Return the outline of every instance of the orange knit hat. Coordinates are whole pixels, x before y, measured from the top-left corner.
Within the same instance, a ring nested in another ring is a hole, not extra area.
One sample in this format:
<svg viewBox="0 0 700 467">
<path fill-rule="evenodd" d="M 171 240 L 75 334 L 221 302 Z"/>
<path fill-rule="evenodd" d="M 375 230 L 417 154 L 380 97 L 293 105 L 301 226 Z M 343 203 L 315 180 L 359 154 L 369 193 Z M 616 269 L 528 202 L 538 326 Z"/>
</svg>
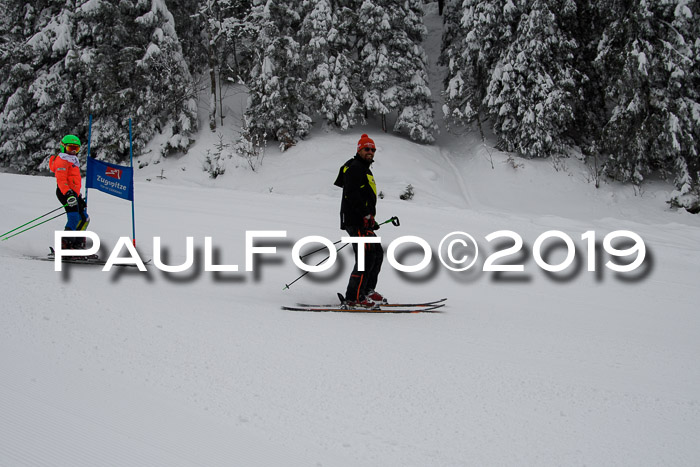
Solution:
<svg viewBox="0 0 700 467">
<path fill-rule="evenodd" d="M 376 147 L 374 141 L 366 134 L 362 134 L 357 146 L 357 151 L 361 150 L 363 148 L 372 148 L 376 149 Z"/>
</svg>

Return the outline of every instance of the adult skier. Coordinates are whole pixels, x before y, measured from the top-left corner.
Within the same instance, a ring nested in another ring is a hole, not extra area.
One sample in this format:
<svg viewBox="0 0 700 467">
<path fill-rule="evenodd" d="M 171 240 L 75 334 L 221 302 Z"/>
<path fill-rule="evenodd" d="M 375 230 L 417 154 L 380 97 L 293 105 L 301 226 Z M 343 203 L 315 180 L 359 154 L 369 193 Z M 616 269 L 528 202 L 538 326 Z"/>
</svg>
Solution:
<svg viewBox="0 0 700 467">
<path fill-rule="evenodd" d="M 377 196 L 377 190 L 374 178 L 370 167 L 374 160 L 376 149 L 375 143 L 367 134 L 363 134 L 358 142 L 356 154 L 341 167 L 335 185 L 343 188 L 340 216 L 341 220 L 341 227 L 352 237 L 376 237 L 374 231 L 380 227 L 375 220 Z M 379 293 L 375 289 L 383 260 L 384 251 L 380 243 L 365 243 L 364 247 L 365 266 L 364 271 L 359 271 L 358 252 L 358 244 L 353 244 L 355 255 L 355 264 L 349 280 L 345 296 L 346 303 L 351 306 L 373 307 L 379 304 L 387 303 L 386 299 Z"/>
<path fill-rule="evenodd" d="M 85 231 L 90 221 L 87 211 L 87 206 L 81 195 L 81 175 L 78 154 L 81 148 L 80 139 L 74 135 L 67 135 L 60 141 L 60 154 L 50 157 L 50 169 L 55 175 L 57 184 L 56 195 L 61 204 L 65 206 L 67 214 L 67 222 L 64 230 L 71 231 Z M 86 244 L 86 237 L 62 238 L 62 249 L 84 249 Z"/>
</svg>

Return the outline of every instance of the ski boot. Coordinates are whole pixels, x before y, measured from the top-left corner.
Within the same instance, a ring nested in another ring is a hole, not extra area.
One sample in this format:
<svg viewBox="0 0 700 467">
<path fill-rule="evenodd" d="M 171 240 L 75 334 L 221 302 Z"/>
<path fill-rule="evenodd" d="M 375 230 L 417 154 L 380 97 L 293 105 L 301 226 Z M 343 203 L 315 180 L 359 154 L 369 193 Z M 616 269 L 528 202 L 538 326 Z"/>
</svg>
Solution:
<svg viewBox="0 0 700 467">
<path fill-rule="evenodd" d="M 374 290 L 370 290 L 367 295 L 366 299 L 373 302 L 377 305 L 383 305 L 388 304 L 388 300 L 379 293 Z"/>
<path fill-rule="evenodd" d="M 363 297 L 358 301 L 347 300 L 342 303 L 343 308 L 360 308 L 375 309 L 379 309 L 379 304 L 371 300 L 366 297 Z"/>
</svg>

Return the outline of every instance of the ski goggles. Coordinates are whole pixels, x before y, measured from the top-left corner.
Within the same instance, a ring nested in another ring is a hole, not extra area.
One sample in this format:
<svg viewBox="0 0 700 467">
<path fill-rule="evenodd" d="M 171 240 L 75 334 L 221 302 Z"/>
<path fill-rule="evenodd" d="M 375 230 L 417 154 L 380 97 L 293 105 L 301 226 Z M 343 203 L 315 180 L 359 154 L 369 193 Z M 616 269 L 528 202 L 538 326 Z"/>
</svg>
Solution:
<svg viewBox="0 0 700 467">
<path fill-rule="evenodd" d="M 80 151 L 81 147 L 80 145 L 74 144 L 65 144 L 64 147 L 66 152 L 73 153 L 77 153 Z"/>
</svg>

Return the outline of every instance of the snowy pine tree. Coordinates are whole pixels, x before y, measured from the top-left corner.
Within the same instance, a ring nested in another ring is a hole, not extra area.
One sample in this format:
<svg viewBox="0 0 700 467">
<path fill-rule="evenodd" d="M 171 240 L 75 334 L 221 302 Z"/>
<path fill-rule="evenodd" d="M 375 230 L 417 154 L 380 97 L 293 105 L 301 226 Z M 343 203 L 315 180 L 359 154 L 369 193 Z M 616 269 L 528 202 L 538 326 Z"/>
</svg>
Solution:
<svg viewBox="0 0 700 467">
<path fill-rule="evenodd" d="M 398 97 L 393 72 L 391 66 L 388 45 L 393 34 L 389 10 L 385 7 L 386 1 L 373 2 L 364 0 L 359 10 L 356 27 L 356 34 L 358 38 L 358 74 L 363 78 L 355 84 L 359 87 L 355 90 L 361 96 L 361 100 L 366 112 L 374 112 L 380 116 L 383 131 L 387 132 L 387 115 L 398 107 Z"/>
<path fill-rule="evenodd" d="M 503 142 L 506 150 L 518 152 L 527 157 L 545 157 L 565 154 L 570 142 L 567 134 L 571 129 L 574 118 L 574 101 L 576 97 L 576 74 L 573 51 L 578 46 L 561 25 L 565 18 L 576 17 L 576 6 L 572 0 L 534 0 L 522 13 L 514 39 L 506 50 L 505 54 L 491 76 L 486 102 L 495 132 Z"/>
<path fill-rule="evenodd" d="M 79 66 L 78 55 L 74 50 L 75 12 L 65 1 L 48 1 L 31 4 L 7 0 L 3 5 L 7 16 L 9 29 L 4 34 L 2 84 L 0 84 L 0 95 L 2 99 L 2 112 L 0 116 L 0 125 L 2 129 L 2 145 L 0 149 L 0 161 L 5 165 L 24 173 L 34 171 L 49 154 L 56 151 L 63 134 L 70 132 L 78 133 L 86 127 L 81 114 L 81 89 L 76 87 L 70 78 Z"/>
<path fill-rule="evenodd" d="M 300 34 L 302 64 L 306 72 L 306 78 L 303 95 L 312 108 L 323 116 L 327 122 L 342 130 L 347 129 L 356 123 L 359 109 L 359 103 L 352 89 L 351 81 L 354 66 L 347 35 L 340 33 L 336 26 L 343 22 L 333 13 L 330 0 L 306 0 L 303 5 L 304 13 Z M 348 11 L 342 8 L 341 12 Z"/>
<path fill-rule="evenodd" d="M 272 138 L 279 142 L 281 150 L 286 150 L 308 134 L 311 124 L 311 119 L 308 114 L 308 105 L 302 98 L 305 79 L 301 62 L 299 43 L 296 39 L 296 34 L 300 27 L 301 20 L 296 2 L 284 0 L 258 0 L 252 8 L 250 22 L 257 31 L 258 35 L 253 45 L 254 57 L 249 83 L 249 105 L 246 113 L 249 123 L 249 132 L 254 139 Z"/>
<path fill-rule="evenodd" d="M 447 5 L 444 20 L 444 29 L 441 62 L 448 67 L 444 90 L 445 104 L 443 111 L 447 118 L 461 124 L 469 123 L 485 112 L 485 99 L 492 74 L 508 46 L 512 43 L 520 12 L 512 0 L 494 0 L 488 1 L 466 0 L 454 0 Z"/>
<path fill-rule="evenodd" d="M 629 5 L 612 0 L 599 6 L 613 12 L 613 20 L 606 24 L 603 37 L 599 45 L 599 54 L 596 62 L 606 80 L 605 96 L 607 101 L 615 104 L 605 126 L 600 147 L 611 156 L 606 166 L 607 172 L 618 179 L 640 183 L 653 171 L 672 174 L 681 196 L 694 192 L 697 200 L 699 162 L 698 148 L 700 121 L 700 100 L 698 94 L 699 73 L 698 68 L 698 9 L 696 3 L 683 0 L 671 0 L 663 2 L 639 2 Z M 624 11 L 623 17 L 615 14 Z"/>
<path fill-rule="evenodd" d="M 423 13 L 420 0 L 407 0 L 406 2 L 393 8 L 391 14 L 395 32 L 391 42 L 391 58 L 395 71 L 402 80 L 399 89 L 399 114 L 394 127 L 394 131 L 406 131 L 412 140 L 432 144 L 437 127 L 434 121 L 434 114 L 428 76 L 428 59 L 422 45 L 427 33 L 422 17 Z"/>
<path fill-rule="evenodd" d="M 196 75 L 200 73 L 205 67 L 207 62 L 206 51 L 206 38 L 204 34 L 205 27 L 202 18 L 198 13 L 200 7 L 200 1 L 195 2 L 190 0 L 168 0 L 167 5 L 174 18 L 177 36 L 179 40 L 183 55 L 190 69 L 191 74 Z"/>
<path fill-rule="evenodd" d="M 160 149 L 163 156 L 172 151 L 186 151 L 192 142 L 190 135 L 197 130 L 197 110 L 195 88 L 188 66 L 184 59 L 175 28 L 174 19 L 163 0 L 140 0 L 137 6 L 146 10 L 137 9 L 137 14 L 142 13 L 134 19 L 140 36 L 147 39 L 145 52 L 136 62 L 136 74 L 140 79 L 140 86 L 135 86 L 137 100 L 140 104 L 136 109 L 138 127 L 144 134 L 144 143 L 150 140 L 154 132 L 158 131 L 166 134 L 166 144 Z"/>
<path fill-rule="evenodd" d="M 252 0 L 225 0 L 228 4 L 222 19 L 222 28 L 225 33 L 225 40 L 221 48 L 221 75 L 231 82 L 239 82 L 248 76 L 251 66 L 251 51 L 253 40 L 257 33 L 248 21 L 252 6 Z"/>
<path fill-rule="evenodd" d="M 357 65 L 361 79 L 355 82 L 356 92 L 361 93 L 361 101 L 366 111 L 379 114 L 383 130 L 387 132 L 387 115 L 396 110 L 399 114 L 394 129 L 407 131 L 412 139 L 424 142 L 434 141 L 433 133 L 436 129 L 433 118 L 432 104 L 427 75 L 427 59 L 421 43 L 425 35 L 425 28 L 422 22 L 422 10 L 419 2 L 409 1 L 384 0 L 384 1 L 364 1 L 359 10 L 355 34 L 358 40 L 359 59 Z"/>
<path fill-rule="evenodd" d="M 59 139 L 67 133 L 77 134 L 86 142 L 88 134 L 88 115 L 93 114 L 94 120 L 91 149 L 103 159 L 123 162 L 128 156 L 128 118 L 133 118 L 135 150 L 144 146 L 157 131 L 168 133 L 163 151 L 186 149 L 190 143 L 189 135 L 196 130 L 196 103 L 192 96 L 193 84 L 174 29 L 174 20 L 162 0 L 116 3 L 99 0 L 83 1 L 44 1 L 28 5 L 7 0 L 8 14 L 18 20 L 10 40 L 23 45 L 25 52 L 11 55 L 7 60 L 15 80 L 12 92 L 6 84 L 0 93 L 3 97 L 0 119 L 4 144 L 0 149 L 0 159 L 3 163 L 23 172 L 35 171 L 48 156 L 56 151 Z"/>
</svg>

